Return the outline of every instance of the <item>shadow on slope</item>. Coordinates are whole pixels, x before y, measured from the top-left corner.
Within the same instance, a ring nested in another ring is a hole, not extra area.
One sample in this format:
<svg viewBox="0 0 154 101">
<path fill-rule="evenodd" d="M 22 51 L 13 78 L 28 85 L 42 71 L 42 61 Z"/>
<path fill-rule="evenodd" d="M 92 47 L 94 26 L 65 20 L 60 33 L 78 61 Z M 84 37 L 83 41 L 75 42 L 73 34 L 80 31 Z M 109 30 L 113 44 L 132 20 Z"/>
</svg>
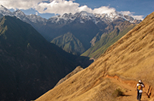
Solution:
<svg viewBox="0 0 154 101">
<path fill-rule="evenodd" d="M 81 61 L 79 56 L 77 56 L 67 53 L 61 49 L 57 46 L 48 42 L 31 26 L 15 17 L 12 17 L 6 16 L 0 19 L 0 100 L 10 101 L 27 100 L 31 100 L 36 98 L 55 86 L 56 83 L 62 78 L 73 70 L 74 68 L 82 63 L 83 60 L 88 61 L 88 58 L 81 57 Z M 85 65 L 80 65 L 83 66 L 87 66 L 87 64 L 83 64 Z"/>
</svg>

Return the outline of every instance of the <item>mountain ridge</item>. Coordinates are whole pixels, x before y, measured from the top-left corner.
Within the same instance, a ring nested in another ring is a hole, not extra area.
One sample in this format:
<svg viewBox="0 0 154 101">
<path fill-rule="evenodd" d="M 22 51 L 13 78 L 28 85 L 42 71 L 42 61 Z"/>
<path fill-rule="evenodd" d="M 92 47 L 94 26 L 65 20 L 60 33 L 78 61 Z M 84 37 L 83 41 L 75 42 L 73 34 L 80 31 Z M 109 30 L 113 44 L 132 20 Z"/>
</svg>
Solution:
<svg viewBox="0 0 154 101">
<path fill-rule="evenodd" d="M 77 55 L 82 53 L 84 50 L 85 52 L 85 50 L 82 44 L 72 33 L 69 32 L 61 36 L 59 36 L 55 38 L 50 42 L 53 43 L 57 45 L 63 49 L 64 50 L 70 53 L 75 54 Z M 71 53 L 74 51 L 77 51 L 75 53 Z"/>
<path fill-rule="evenodd" d="M 130 16 L 124 15 L 120 13 L 115 11 L 116 12 L 112 12 L 109 14 L 104 13 L 106 14 L 97 14 L 89 13 L 85 11 L 80 11 L 82 12 L 78 12 L 74 14 L 68 13 L 66 13 L 62 15 L 54 16 L 48 19 L 48 20 L 49 20 L 56 17 L 56 21 L 55 21 L 56 23 L 59 19 L 68 20 L 73 20 L 77 17 L 78 17 L 80 16 L 83 20 L 86 16 L 87 19 L 91 19 L 91 18 L 95 20 L 93 21 L 97 21 L 94 23 L 98 23 L 97 19 L 98 20 L 101 20 L 102 18 L 102 21 L 108 21 L 106 20 L 111 21 L 112 21 L 119 17 L 124 18 L 126 20 L 131 22 L 136 21 L 136 19 Z M 13 13 L 6 8 L 2 5 L 0 5 L 0 9 L 1 13 L 3 13 L 5 15 L 9 15 L 18 17 L 18 15 L 14 14 L 17 12 L 21 14 L 19 15 L 23 15 L 28 17 L 30 21 L 31 20 L 32 22 L 36 22 L 29 17 L 30 16 L 38 16 L 34 14 L 30 15 L 26 15 L 20 10 L 19 9 L 13 12 Z M 103 18 L 107 17 L 106 18 L 108 19 L 103 20 Z M 45 22 L 47 21 L 47 19 L 45 20 L 43 21 Z M 44 17 L 43 19 L 45 19 Z"/>
<path fill-rule="evenodd" d="M 5 16 L 0 19 L 0 90 L 0 100 L 10 101 L 27 100 L 32 100 L 36 98 L 48 90 L 55 86 L 56 83 L 67 74 L 73 70 L 76 66 L 81 65 L 81 58 L 83 62 L 87 58 L 83 57 L 79 57 L 68 53 L 64 51 L 60 48 L 54 44 L 50 43 L 39 33 L 29 24 L 24 22 L 17 18 L 15 17 Z M 86 64 L 83 64 L 85 68 L 90 62 Z"/>
<path fill-rule="evenodd" d="M 136 26 L 132 24 L 131 24 L 126 21 L 122 23 L 121 22 L 119 26 L 115 26 L 117 27 L 111 32 L 107 34 L 103 34 L 100 38 L 98 42 L 97 40 L 96 44 L 95 42 L 93 46 L 83 53 L 82 52 L 81 56 L 87 56 L 91 58 L 95 58 L 95 59 L 99 57 L 110 45 L 114 44 L 114 42 L 115 42 L 119 39 L 134 27 Z M 93 40 L 95 40 L 94 38 Z"/>
<path fill-rule="evenodd" d="M 62 49 L 63 49 L 67 52 L 75 54 L 80 55 L 87 50 L 98 41 L 101 38 L 95 37 L 99 32 L 99 37 L 103 34 L 107 34 L 111 33 L 114 29 L 122 23 L 126 21 L 127 21 L 132 24 L 137 24 L 142 20 L 137 20 L 134 18 L 130 16 L 121 14 L 122 13 L 116 12 L 116 11 L 109 14 L 96 14 L 90 13 L 83 11 L 74 14 L 70 13 L 61 15 L 54 16 L 48 19 L 43 18 L 34 14 L 28 15 L 24 14 L 21 10 L 17 10 L 12 13 L 13 12 L 8 12 L 10 11 L 2 6 L 1 7 L 0 11 L 4 12 L 4 15 L 6 15 L 15 16 L 23 21 L 28 23 L 32 25 L 44 38 L 50 42 L 52 42 L 57 45 L 60 46 L 67 46 L 67 43 L 57 44 L 55 43 L 55 39 L 57 39 L 57 37 L 64 36 L 64 34 L 68 33 L 72 33 L 77 39 L 73 41 L 79 40 L 81 43 L 83 47 L 79 51 L 79 48 L 81 48 L 79 44 L 73 43 L 66 48 L 68 49 L 62 47 Z M 91 43 L 94 37 L 99 39 L 96 39 L 95 42 Z M 70 48 L 74 47 L 74 49 L 72 49 Z M 71 42 L 72 41 L 68 42 L 71 43 Z M 2 14 L 3 16 L 3 13 L 1 13 Z M 86 37 L 86 41 L 85 39 Z"/>
</svg>

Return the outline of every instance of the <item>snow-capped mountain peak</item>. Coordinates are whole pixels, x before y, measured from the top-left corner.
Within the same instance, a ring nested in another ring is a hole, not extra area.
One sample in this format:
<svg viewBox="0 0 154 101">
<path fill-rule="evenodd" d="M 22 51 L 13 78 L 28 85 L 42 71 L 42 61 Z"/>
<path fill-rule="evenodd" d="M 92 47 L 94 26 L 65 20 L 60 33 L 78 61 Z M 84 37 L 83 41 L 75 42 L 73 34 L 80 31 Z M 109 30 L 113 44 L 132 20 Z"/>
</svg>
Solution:
<svg viewBox="0 0 154 101">
<path fill-rule="evenodd" d="M 119 12 L 113 12 L 106 14 L 109 15 L 107 16 L 114 20 L 115 19 L 119 17 L 120 17 L 118 13 Z"/>
<path fill-rule="evenodd" d="M 75 20 L 76 19 L 76 15 L 75 15 L 71 13 L 66 13 L 62 15 L 57 15 L 52 17 L 47 20 L 52 23 L 63 24 L 69 23 Z"/>
<path fill-rule="evenodd" d="M 0 5 L 0 10 L 7 11 L 7 7 L 6 9 L 3 5 Z"/>
<path fill-rule="evenodd" d="M 23 12 L 20 10 L 15 10 L 17 11 L 13 12 L 13 15 L 22 20 L 23 21 L 28 22 L 29 20 L 24 13 L 25 12 Z"/>
<path fill-rule="evenodd" d="M 26 16 L 31 22 L 38 23 L 46 23 L 47 19 L 41 17 L 34 14 L 31 14 Z"/>
<path fill-rule="evenodd" d="M 132 23 L 134 23 L 135 19 L 133 17 L 126 15 L 124 15 L 120 13 L 115 11 L 113 12 L 108 13 L 98 14 L 89 13 L 85 11 L 82 11 L 74 14 L 70 13 L 66 14 L 68 13 L 66 13 L 62 15 L 55 16 L 50 18 L 49 21 L 53 23 L 57 23 L 61 24 L 64 23 L 62 24 L 67 23 L 69 23 L 75 20 L 75 19 L 79 19 L 77 20 L 81 23 L 85 23 L 86 21 L 90 21 L 90 20 L 94 22 L 96 24 L 100 22 L 110 23 L 111 22 L 119 18 L 121 18 Z"/>
<path fill-rule="evenodd" d="M 0 5 L 0 13 L 4 15 L 4 16 L 7 15 L 12 16 L 13 15 L 11 11 L 10 11 L 2 5 Z"/>
<path fill-rule="evenodd" d="M 45 24 L 46 22 L 59 24 L 65 24 L 70 23 L 76 20 L 77 21 L 81 22 L 79 23 L 84 23 L 88 21 L 91 21 L 95 23 L 95 24 L 99 24 L 97 23 L 102 22 L 109 23 L 119 18 L 121 18 L 132 23 L 136 22 L 135 18 L 132 17 L 127 15 L 124 15 L 120 13 L 115 11 L 113 12 L 108 13 L 98 14 L 89 13 L 85 11 L 78 12 L 74 14 L 70 13 L 66 13 L 62 15 L 60 15 L 54 16 L 48 19 L 48 20 L 39 16 L 33 14 L 29 15 L 25 15 L 21 10 L 18 10 L 14 12 L 13 13 L 6 8 L 4 6 L 0 5 L 0 15 L 1 13 L 4 17 L 6 15 L 11 16 L 15 16 L 20 19 L 26 22 L 40 23 L 44 23 Z"/>
<path fill-rule="evenodd" d="M 76 19 L 80 19 L 78 20 L 80 23 L 84 23 L 85 21 L 92 20 L 96 20 L 94 18 L 94 14 L 83 11 L 81 12 L 79 12 L 74 14 L 70 13 L 66 13 L 62 15 L 58 15 L 50 18 L 49 21 L 53 23 L 59 23 L 60 24 L 65 23 L 69 23 L 75 20 Z"/>
<path fill-rule="evenodd" d="M 13 13 L 15 16 L 27 16 L 24 14 L 25 13 L 20 10 L 18 10 Z"/>
<path fill-rule="evenodd" d="M 92 17 L 95 16 L 91 13 L 89 13 L 85 11 L 82 11 L 78 14 L 82 17 Z"/>
</svg>

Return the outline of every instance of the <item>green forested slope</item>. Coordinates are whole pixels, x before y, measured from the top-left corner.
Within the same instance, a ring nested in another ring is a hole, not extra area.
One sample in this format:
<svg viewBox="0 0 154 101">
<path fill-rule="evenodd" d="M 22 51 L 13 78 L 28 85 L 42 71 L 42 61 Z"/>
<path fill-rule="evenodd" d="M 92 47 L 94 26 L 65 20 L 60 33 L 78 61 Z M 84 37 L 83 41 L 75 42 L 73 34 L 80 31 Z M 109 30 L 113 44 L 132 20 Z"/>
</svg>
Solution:
<svg viewBox="0 0 154 101">
<path fill-rule="evenodd" d="M 53 43 L 57 45 L 63 49 L 64 50 L 70 53 L 75 54 L 80 54 L 84 52 L 85 50 L 85 49 L 80 41 L 81 40 L 79 40 L 71 33 L 69 32 L 65 34 L 57 37 L 52 40 L 51 43 Z"/>
</svg>

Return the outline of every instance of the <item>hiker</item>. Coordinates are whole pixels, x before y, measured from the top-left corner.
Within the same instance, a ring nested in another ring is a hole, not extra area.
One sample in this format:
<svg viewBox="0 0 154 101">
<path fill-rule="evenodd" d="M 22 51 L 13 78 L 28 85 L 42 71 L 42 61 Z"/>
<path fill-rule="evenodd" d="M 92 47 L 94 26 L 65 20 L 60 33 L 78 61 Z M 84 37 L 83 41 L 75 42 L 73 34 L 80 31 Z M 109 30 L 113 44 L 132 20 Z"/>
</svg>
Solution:
<svg viewBox="0 0 154 101">
<path fill-rule="evenodd" d="M 138 84 L 137 82 L 137 100 L 141 101 L 142 93 L 143 92 L 142 89 L 143 88 L 145 87 L 143 83 L 142 84 L 142 80 L 139 80 Z"/>
</svg>

